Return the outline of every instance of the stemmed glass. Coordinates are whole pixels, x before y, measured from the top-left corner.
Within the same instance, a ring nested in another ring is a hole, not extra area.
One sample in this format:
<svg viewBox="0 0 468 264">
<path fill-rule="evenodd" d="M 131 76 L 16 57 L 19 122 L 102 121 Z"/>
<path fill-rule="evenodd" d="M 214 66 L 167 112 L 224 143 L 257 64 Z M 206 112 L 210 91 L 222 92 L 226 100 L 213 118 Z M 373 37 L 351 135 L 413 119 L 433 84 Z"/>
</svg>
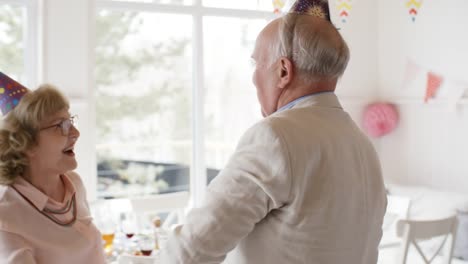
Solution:
<svg viewBox="0 0 468 264">
<path fill-rule="evenodd" d="M 103 244 L 104 250 L 107 256 L 111 256 L 113 253 L 113 245 L 117 226 L 111 210 L 109 207 L 104 204 L 100 204 L 94 208 L 93 213 L 96 226 L 101 233 Z"/>
<path fill-rule="evenodd" d="M 126 212 L 121 214 L 121 230 L 125 235 L 127 239 L 129 243 L 137 232 L 137 226 L 136 215 L 132 212 Z"/>
<path fill-rule="evenodd" d="M 155 248 L 156 245 L 153 237 L 148 235 L 143 235 L 139 238 L 138 242 L 138 246 L 140 250 L 141 253 L 145 256 L 150 256 Z"/>
<path fill-rule="evenodd" d="M 121 253 L 125 252 L 131 254 L 135 251 L 136 247 L 135 240 L 135 236 L 137 233 L 137 227 L 136 216 L 133 211 L 129 211 L 125 212 L 121 212 L 120 215 L 120 219 L 119 224 L 122 237 L 121 244 L 122 248 L 121 249 Z"/>
</svg>

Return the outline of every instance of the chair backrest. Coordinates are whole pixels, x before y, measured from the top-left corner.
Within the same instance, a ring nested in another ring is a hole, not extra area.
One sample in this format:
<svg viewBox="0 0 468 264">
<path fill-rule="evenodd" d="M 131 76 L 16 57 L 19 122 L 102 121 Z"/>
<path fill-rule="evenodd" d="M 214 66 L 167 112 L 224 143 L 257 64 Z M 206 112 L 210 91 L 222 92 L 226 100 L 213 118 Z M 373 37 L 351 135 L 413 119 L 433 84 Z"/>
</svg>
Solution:
<svg viewBox="0 0 468 264">
<path fill-rule="evenodd" d="M 410 200 L 408 197 L 393 195 L 387 195 L 387 206 L 386 213 L 384 217 L 383 230 L 391 230 L 396 234 L 396 225 L 397 221 L 404 219 L 408 219 L 409 216 Z"/>
<path fill-rule="evenodd" d="M 432 263 L 436 256 L 440 254 L 443 250 L 444 264 L 450 264 L 453 253 L 453 248 L 456 237 L 457 223 L 458 223 L 456 215 L 450 217 L 437 220 L 426 221 L 408 220 L 399 220 L 397 224 L 397 235 L 402 238 L 403 242 L 401 245 L 401 264 L 407 264 L 408 252 L 411 244 L 413 245 L 426 264 Z M 426 240 L 437 237 L 441 237 L 442 235 L 444 240 L 440 241 L 440 246 L 433 252 L 423 252 L 419 244 L 420 241 Z M 428 257 L 427 253 L 431 253 L 432 257 Z"/>
<path fill-rule="evenodd" d="M 388 203 L 387 204 L 387 212 L 390 212 L 395 214 L 399 216 L 399 218 L 403 219 L 407 219 L 409 215 L 410 201 L 409 197 L 393 195 L 388 195 L 387 198 Z"/>
<path fill-rule="evenodd" d="M 188 206 L 189 196 L 188 192 L 173 193 L 134 198 L 124 198 L 105 200 L 97 200 L 90 203 L 90 207 L 94 221 L 98 228 L 102 232 L 115 232 L 122 228 L 121 224 L 125 213 L 133 212 L 136 217 L 136 227 L 139 232 L 148 232 L 154 228 L 151 221 L 155 215 L 162 213 L 165 217 L 162 228 L 169 229 L 174 225 L 179 224 L 183 224 L 185 220 L 185 211 Z"/>
<path fill-rule="evenodd" d="M 187 207 L 189 199 L 189 192 L 178 192 L 176 193 L 163 194 L 157 195 L 144 197 L 134 198 L 130 199 L 131 208 L 136 214 L 142 217 L 162 212 L 167 212 L 168 214 L 163 224 L 163 228 L 169 228 L 173 224 L 179 224 L 184 222 L 185 218 L 185 213 L 184 212 Z"/>
</svg>

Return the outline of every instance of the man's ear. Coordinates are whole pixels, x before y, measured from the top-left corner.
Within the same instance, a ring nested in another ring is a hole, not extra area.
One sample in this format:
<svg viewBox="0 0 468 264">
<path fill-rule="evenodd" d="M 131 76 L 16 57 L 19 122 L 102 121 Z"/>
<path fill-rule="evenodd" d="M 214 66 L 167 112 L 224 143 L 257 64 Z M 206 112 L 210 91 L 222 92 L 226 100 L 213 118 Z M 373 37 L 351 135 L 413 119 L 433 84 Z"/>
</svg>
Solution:
<svg viewBox="0 0 468 264">
<path fill-rule="evenodd" d="M 278 70 L 279 82 L 278 86 L 282 89 L 284 88 L 292 81 L 294 72 L 293 71 L 293 65 L 291 60 L 286 57 L 281 57 L 278 62 L 279 64 Z"/>
</svg>

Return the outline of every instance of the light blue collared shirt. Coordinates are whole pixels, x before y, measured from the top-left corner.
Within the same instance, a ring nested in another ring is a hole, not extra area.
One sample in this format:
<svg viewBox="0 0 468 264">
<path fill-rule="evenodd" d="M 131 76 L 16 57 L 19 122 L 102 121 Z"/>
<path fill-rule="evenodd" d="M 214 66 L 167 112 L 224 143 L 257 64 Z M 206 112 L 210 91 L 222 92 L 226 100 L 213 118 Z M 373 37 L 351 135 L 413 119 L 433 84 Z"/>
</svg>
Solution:
<svg viewBox="0 0 468 264">
<path fill-rule="evenodd" d="M 285 105 L 278 109 L 275 113 L 290 109 L 300 102 L 308 98 L 319 94 L 326 93 L 334 93 L 331 91 L 323 91 L 325 92 L 320 92 L 307 95 L 305 95 L 294 100 Z"/>
</svg>

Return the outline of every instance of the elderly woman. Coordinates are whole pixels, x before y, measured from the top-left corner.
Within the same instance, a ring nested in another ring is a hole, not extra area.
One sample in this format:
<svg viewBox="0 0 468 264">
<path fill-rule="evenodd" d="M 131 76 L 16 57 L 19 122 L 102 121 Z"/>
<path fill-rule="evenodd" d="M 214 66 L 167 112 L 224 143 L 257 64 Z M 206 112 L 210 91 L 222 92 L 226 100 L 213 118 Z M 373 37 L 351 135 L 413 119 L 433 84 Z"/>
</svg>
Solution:
<svg viewBox="0 0 468 264">
<path fill-rule="evenodd" d="M 27 91 L 14 108 L 4 116 L 0 128 L 0 263 L 45 263 L 49 264 L 60 263 L 105 263 L 100 234 L 92 221 L 86 199 L 84 187 L 79 175 L 72 171 L 78 166 L 75 158 L 74 147 L 80 134 L 74 126 L 74 117 L 69 114 L 69 102 L 57 89 L 49 85 L 44 85 L 33 91 Z"/>
</svg>

